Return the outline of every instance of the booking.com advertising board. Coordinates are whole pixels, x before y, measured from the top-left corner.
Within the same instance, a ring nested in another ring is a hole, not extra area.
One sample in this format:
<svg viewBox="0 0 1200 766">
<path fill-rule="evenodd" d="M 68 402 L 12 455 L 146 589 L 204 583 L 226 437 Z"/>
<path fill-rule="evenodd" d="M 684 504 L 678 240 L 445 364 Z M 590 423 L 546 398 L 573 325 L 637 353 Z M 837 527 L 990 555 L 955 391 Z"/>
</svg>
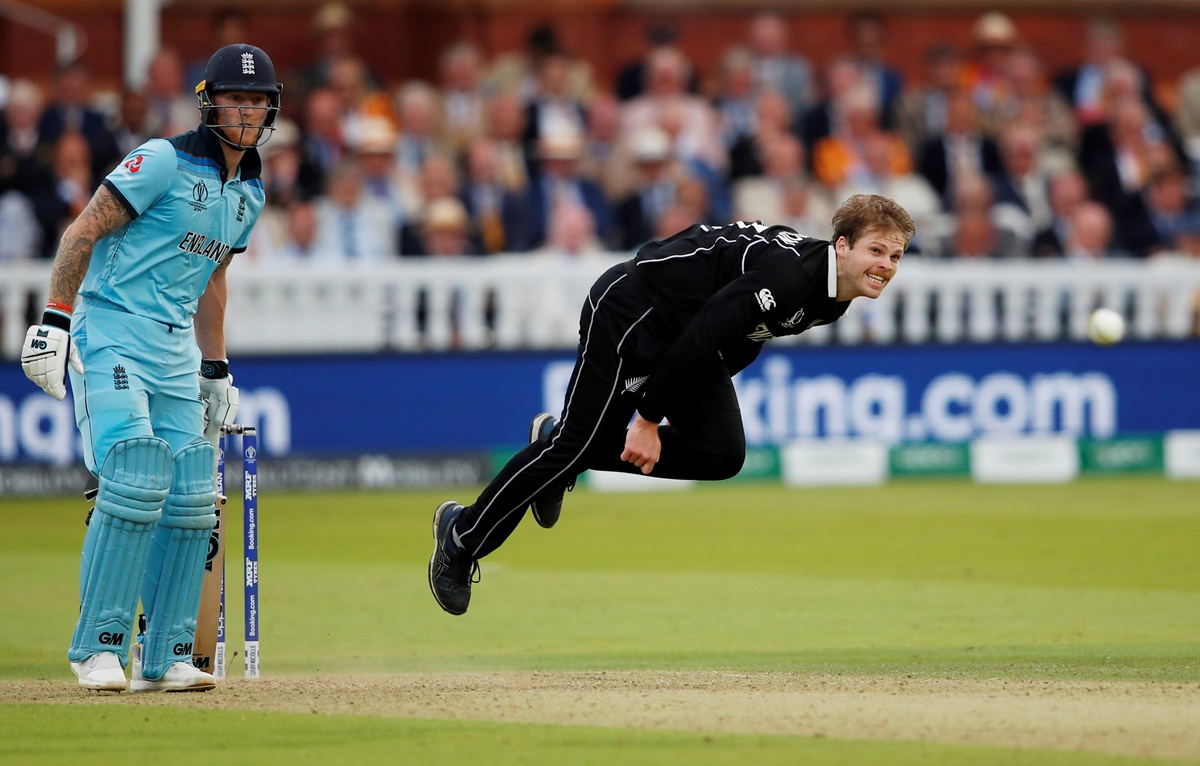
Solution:
<svg viewBox="0 0 1200 766">
<path fill-rule="evenodd" d="M 1153 342 L 1101 347 L 1085 344 L 852 347 L 767 347 L 757 362 L 736 378 L 749 444 L 766 446 L 832 438 L 883 440 L 889 442 L 962 442 L 981 437 L 1032 434 L 1059 434 L 1090 438 L 1162 433 L 1174 429 L 1200 429 L 1200 342 Z M 534 352 L 425 355 L 234 358 L 231 365 L 241 392 L 241 423 L 260 427 L 260 447 L 266 455 L 304 457 L 361 455 L 450 455 L 481 452 L 522 442 L 531 416 L 540 410 L 560 411 L 573 361 L 571 354 Z M 81 450 L 69 398 L 59 403 L 32 386 L 15 363 L 0 367 L 0 464 L 37 463 L 64 465 L 80 462 Z"/>
</svg>

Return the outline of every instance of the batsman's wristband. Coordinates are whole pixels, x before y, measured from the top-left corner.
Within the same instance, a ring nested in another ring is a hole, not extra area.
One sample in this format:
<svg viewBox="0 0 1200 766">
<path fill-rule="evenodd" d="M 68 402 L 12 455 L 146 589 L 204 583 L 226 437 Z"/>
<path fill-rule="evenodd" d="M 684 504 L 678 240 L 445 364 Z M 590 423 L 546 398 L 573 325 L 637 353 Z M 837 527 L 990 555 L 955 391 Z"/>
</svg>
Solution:
<svg viewBox="0 0 1200 766">
<path fill-rule="evenodd" d="M 56 302 L 49 302 L 47 305 L 42 317 L 42 324 L 55 327 L 63 330 L 69 333 L 71 324 L 72 307 Z"/>
<path fill-rule="evenodd" d="M 202 378 L 215 380 L 224 378 L 229 375 L 229 365 L 227 360 L 202 360 L 200 368 L 200 374 Z"/>
</svg>

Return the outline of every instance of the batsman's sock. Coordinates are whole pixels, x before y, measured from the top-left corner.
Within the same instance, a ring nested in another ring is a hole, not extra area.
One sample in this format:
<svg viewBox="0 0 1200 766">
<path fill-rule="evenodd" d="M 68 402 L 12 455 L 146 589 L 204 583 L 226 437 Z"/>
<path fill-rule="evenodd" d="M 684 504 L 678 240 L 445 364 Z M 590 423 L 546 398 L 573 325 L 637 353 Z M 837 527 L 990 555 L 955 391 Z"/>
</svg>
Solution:
<svg viewBox="0 0 1200 766">
<path fill-rule="evenodd" d="M 171 477 L 171 450 L 164 440 L 153 437 L 139 437 L 119 442 L 112 447 L 102 466 L 95 514 L 89 526 L 81 573 L 81 611 L 68 656 L 72 662 L 79 663 L 101 652 L 116 652 L 123 667 L 128 661 L 128 641 L 132 634 L 132 620 L 138 593 L 138 582 L 145 565 L 151 537 L 166 499 Z"/>
<path fill-rule="evenodd" d="M 214 449 L 207 441 L 183 449 L 175 456 L 173 478 L 162 517 L 154 535 L 142 585 L 142 602 L 147 614 L 147 629 L 142 655 L 142 676 L 146 679 L 160 679 L 174 662 L 191 661 L 204 568 L 211 532 L 216 523 L 213 469 Z"/>
</svg>

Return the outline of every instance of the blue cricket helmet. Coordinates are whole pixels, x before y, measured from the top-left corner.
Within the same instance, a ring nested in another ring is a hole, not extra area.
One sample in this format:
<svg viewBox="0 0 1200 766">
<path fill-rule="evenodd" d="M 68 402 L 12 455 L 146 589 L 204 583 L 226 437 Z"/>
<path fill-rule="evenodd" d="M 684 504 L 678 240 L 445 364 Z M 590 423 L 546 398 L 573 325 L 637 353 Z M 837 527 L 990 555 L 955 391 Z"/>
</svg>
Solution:
<svg viewBox="0 0 1200 766">
<path fill-rule="evenodd" d="M 217 132 L 218 137 L 235 148 L 243 149 L 263 143 L 274 130 L 275 122 L 280 108 L 282 85 L 276 78 L 274 65 L 268 55 L 259 48 L 248 44 L 240 43 L 222 47 L 211 56 L 205 68 L 205 78 L 195 88 L 203 124 L 211 126 L 216 125 L 217 110 L 223 108 L 215 105 L 213 95 L 227 90 L 268 94 L 267 112 L 261 126 L 242 123 L 224 125 L 258 131 L 254 142 L 248 146 L 231 143 L 221 132 Z"/>
</svg>

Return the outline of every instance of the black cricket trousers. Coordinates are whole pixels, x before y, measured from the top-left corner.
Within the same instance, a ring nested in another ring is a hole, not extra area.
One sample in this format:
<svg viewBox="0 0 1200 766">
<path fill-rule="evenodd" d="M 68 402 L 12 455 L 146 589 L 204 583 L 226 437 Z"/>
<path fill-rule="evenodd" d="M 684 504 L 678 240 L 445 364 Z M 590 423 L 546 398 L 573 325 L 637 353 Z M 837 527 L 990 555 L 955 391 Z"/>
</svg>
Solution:
<svg viewBox="0 0 1200 766">
<path fill-rule="evenodd" d="M 621 460 L 627 428 L 640 400 L 639 389 L 670 345 L 656 338 L 652 328 L 663 326 L 654 309 L 632 283 L 623 263 L 604 273 L 592 287 L 581 314 L 579 354 L 567 389 L 564 409 L 551 436 L 530 445 L 510 459 L 472 505 L 466 507 L 454 526 L 459 539 L 472 558 L 482 558 L 499 547 L 516 528 L 534 497 L 548 486 L 563 486 L 586 469 L 640 473 L 640 468 Z M 715 359 L 708 372 L 671 397 L 665 408 L 668 425 L 660 426 L 661 456 L 650 475 L 669 479 L 722 480 L 738 474 L 746 457 L 742 419 L 732 381 L 724 363 Z"/>
</svg>

